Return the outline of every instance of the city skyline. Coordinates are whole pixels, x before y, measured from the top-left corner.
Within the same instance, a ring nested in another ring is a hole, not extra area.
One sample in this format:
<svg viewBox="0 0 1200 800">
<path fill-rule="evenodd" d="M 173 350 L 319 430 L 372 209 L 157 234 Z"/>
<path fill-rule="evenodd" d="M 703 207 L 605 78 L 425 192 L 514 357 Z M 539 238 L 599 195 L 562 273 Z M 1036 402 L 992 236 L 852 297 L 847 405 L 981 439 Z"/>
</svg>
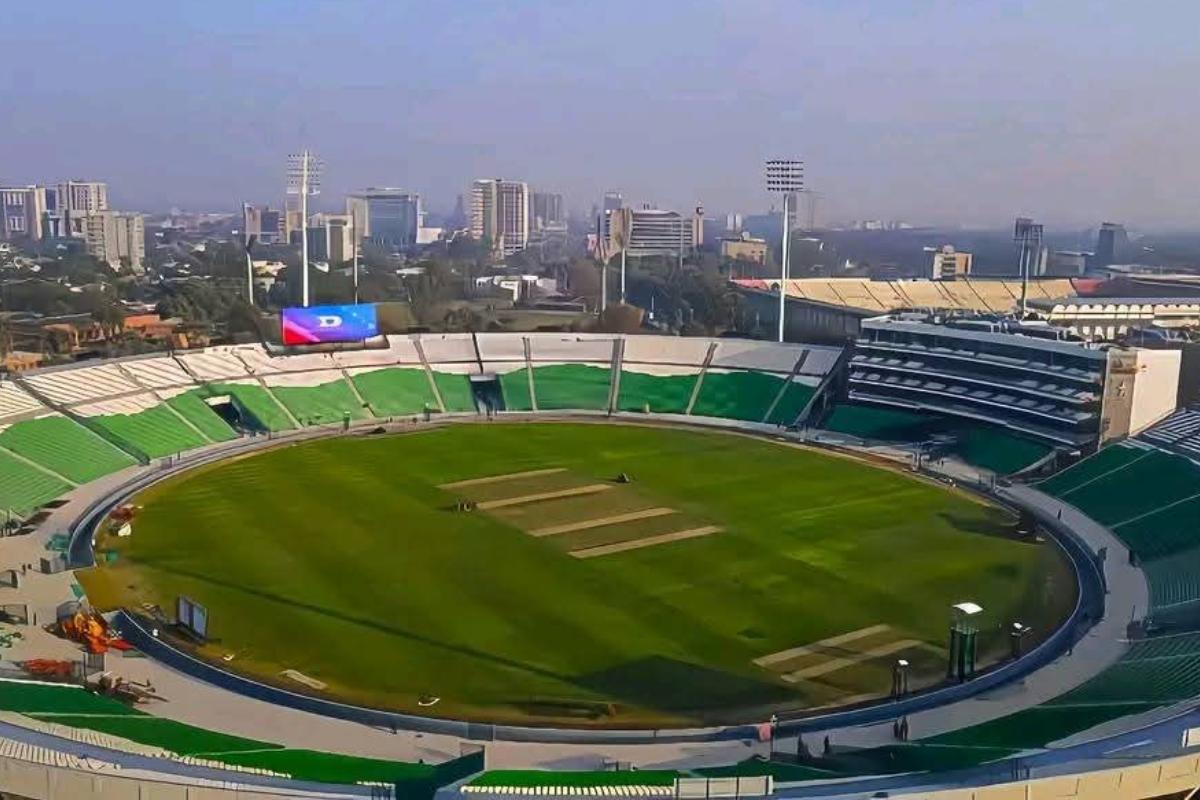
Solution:
<svg viewBox="0 0 1200 800">
<path fill-rule="evenodd" d="M 569 210 L 586 212 L 610 189 L 663 208 L 755 212 L 771 202 L 759 180 L 764 157 L 803 157 L 825 220 L 904 219 L 929 224 L 1001 227 L 1023 213 L 1061 227 L 1118 219 L 1143 228 L 1189 226 L 1200 165 L 1191 155 L 1187 85 L 1200 60 L 1189 40 L 1200 10 L 1185 3 L 1160 3 L 1149 9 L 1074 1 L 1038 7 L 1026 3 L 964 4 L 760 3 L 637 6 L 620 2 L 596 8 L 572 1 L 554 6 L 462 4 L 429 21 L 407 4 L 189 4 L 168 7 L 132 0 L 115 6 L 15 7 L 0 37 L 17 67 L 0 80 L 0 104 L 10 112 L 1 133 L 0 182 L 17 185 L 80 178 L 108 181 L 117 207 L 153 211 L 171 208 L 236 210 L 242 202 L 277 205 L 282 201 L 283 155 L 308 145 L 328 163 L 325 193 L 313 210 L 337 211 L 344 196 L 365 186 L 396 186 L 423 195 L 433 210 L 446 210 L 478 176 L 511 175 L 537 190 L 564 194 Z M 70 81 L 68 72 L 104 74 L 102 83 Z M 294 67 L 295 53 L 312 53 L 307 71 Z M 85 48 L 93 40 L 125 42 L 120 48 Z M 54 131 L 76 131 L 68 148 Z"/>
</svg>

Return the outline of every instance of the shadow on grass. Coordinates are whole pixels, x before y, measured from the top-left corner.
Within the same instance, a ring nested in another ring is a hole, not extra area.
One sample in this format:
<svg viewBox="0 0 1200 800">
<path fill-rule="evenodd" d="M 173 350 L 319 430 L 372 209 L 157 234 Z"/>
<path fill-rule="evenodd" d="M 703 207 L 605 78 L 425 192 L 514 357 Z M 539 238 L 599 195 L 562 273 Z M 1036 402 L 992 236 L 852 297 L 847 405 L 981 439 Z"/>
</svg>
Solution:
<svg viewBox="0 0 1200 800">
<path fill-rule="evenodd" d="M 568 683 L 576 682 L 573 678 L 547 669 L 482 651 L 468 646 L 438 640 L 374 619 L 355 616 L 341 611 L 324 607 L 191 571 L 163 565 L 144 562 L 152 568 L 272 602 L 296 608 L 345 623 L 411 641 L 497 666 Z"/>
<path fill-rule="evenodd" d="M 769 706 L 795 701 L 797 695 L 783 686 L 660 656 L 654 656 L 621 664 L 612 668 L 578 677 L 575 681 L 578 685 L 597 693 L 648 709 L 682 715 L 703 716 L 715 710 L 744 709 Z"/>
</svg>

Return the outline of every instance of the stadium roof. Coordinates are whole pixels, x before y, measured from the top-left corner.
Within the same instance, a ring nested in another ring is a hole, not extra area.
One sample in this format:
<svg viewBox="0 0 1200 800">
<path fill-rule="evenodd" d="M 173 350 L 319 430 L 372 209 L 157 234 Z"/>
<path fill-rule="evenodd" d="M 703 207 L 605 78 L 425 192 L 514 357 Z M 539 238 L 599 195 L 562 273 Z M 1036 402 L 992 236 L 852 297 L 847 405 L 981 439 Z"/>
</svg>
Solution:
<svg viewBox="0 0 1200 800">
<path fill-rule="evenodd" d="M 808 278 L 787 281 L 787 297 L 804 301 L 874 313 L 883 313 L 908 308 L 974 311 L 1004 314 L 1012 311 L 1020 301 L 1021 281 L 1011 279 L 964 279 L 952 281 L 914 280 L 877 281 L 865 278 Z M 1046 300 L 1077 295 L 1075 281 L 1067 278 L 1042 278 L 1029 281 L 1028 300 Z M 774 291 L 778 280 L 738 279 L 733 282 L 742 288 L 761 291 Z"/>
</svg>

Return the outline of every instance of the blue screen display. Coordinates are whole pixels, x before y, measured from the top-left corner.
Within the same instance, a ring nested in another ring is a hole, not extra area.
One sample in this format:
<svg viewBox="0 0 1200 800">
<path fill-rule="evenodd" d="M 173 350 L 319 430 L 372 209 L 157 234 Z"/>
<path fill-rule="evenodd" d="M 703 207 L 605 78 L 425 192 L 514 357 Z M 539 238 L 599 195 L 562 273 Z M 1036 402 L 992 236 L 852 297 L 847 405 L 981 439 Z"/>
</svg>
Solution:
<svg viewBox="0 0 1200 800">
<path fill-rule="evenodd" d="M 376 307 L 372 304 L 353 305 L 337 305 L 285 308 L 282 313 L 282 340 L 285 345 L 297 345 L 339 342 L 359 341 L 378 335 Z"/>
</svg>

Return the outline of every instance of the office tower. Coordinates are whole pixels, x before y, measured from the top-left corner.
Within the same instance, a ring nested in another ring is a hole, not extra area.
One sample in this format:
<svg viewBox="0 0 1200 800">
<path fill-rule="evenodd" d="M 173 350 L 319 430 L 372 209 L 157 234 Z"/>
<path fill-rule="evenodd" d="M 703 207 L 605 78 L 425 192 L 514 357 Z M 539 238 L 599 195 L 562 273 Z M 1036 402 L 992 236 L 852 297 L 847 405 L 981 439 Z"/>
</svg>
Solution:
<svg viewBox="0 0 1200 800">
<path fill-rule="evenodd" d="M 280 211 L 266 206 L 255 206 L 248 204 L 243 204 L 243 237 L 254 236 L 258 242 L 265 244 L 275 244 L 284 240 L 283 219 Z"/>
<path fill-rule="evenodd" d="M 354 234 L 353 219 L 350 214 L 316 214 L 310 220 L 307 233 L 309 238 L 308 242 L 310 254 L 314 258 L 325 261 L 334 265 L 353 260 L 356 241 Z"/>
<path fill-rule="evenodd" d="M 525 249 L 528 245 L 530 226 L 530 193 L 527 183 L 498 179 L 479 179 L 472 183 L 469 222 L 470 233 L 473 239 L 490 241 L 493 254 L 508 256 Z"/>
<path fill-rule="evenodd" d="M 400 250 L 411 248 L 417 243 L 418 230 L 423 224 L 424 216 L 421 195 L 396 188 L 369 188 L 347 197 L 347 214 L 351 219 L 350 226 L 360 239 L 364 238 L 381 245 Z"/>
<path fill-rule="evenodd" d="M 1100 267 L 1108 266 L 1118 262 L 1118 258 L 1128 241 L 1128 237 L 1125 228 L 1117 223 L 1103 222 L 1098 232 L 1095 254 L 1095 266 Z"/>
<path fill-rule="evenodd" d="M 622 194 L 618 192 L 612 191 L 605 193 L 601 208 L 601 213 L 607 213 L 618 210 L 624 206 Z"/>
<path fill-rule="evenodd" d="M 566 222 L 562 195 L 555 193 L 533 192 L 532 197 L 532 227 L 536 230 L 558 225 Z"/>
</svg>

